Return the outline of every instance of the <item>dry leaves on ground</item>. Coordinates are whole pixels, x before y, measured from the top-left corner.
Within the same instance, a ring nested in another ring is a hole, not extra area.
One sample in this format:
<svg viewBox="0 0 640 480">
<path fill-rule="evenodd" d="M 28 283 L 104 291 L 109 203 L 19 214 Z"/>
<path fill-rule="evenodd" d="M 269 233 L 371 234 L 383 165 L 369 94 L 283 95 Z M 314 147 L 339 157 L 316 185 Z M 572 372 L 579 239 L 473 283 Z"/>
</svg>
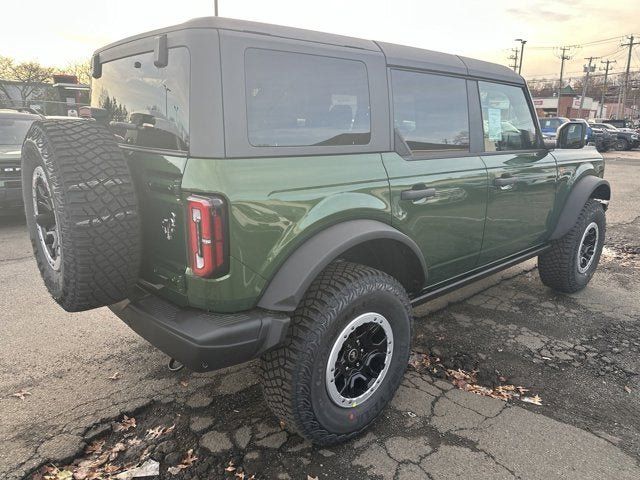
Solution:
<svg viewBox="0 0 640 480">
<path fill-rule="evenodd" d="M 17 392 L 12 394 L 11 396 L 19 398 L 21 400 L 25 400 L 26 395 L 27 396 L 31 396 L 32 395 L 30 392 L 23 389 L 22 389 Z"/>
<path fill-rule="evenodd" d="M 168 468 L 168 472 L 174 475 L 185 469 L 186 469 L 192 466 L 194 462 L 198 460 L 197 456 L 193 455 L 193 449 L 189 449 L 184 456 L 180 464 Z"/>
<path fill-rule="evenodd" d="M 113 375 L 112 375 L 107 378 L 114 381 L 120 379 L 120 373 L 116 371 Z"/>
<path fill-rule="evenodd" d="M 444 367 L 440 358 L 421 352 L 412 352 L 409 361 L 409 365 L 419 372 L 425 370 L 431 374 L 443 374 L 456 388 L 476 394 L 506 401 L 514 399 L 519 399 L 527 403 L 538 405 L 542 405 L 541 398 L 537 395 L 532 397 L 523 395 L 530 390 L 521 386 L 517 386 L 509 384 L 499 385 L 495 387 L 486 387 L 477 383 L 477 370 L 469 371 L 461 369 L 448 369 Z M 500 382 L 506 381 L 506 377 L 500 376 L 498 378 Z"/>
<path fill-rule="evenodd" d="M 116 432 L 129 430 L 131 428 L 135 428 L 136 426 L 136 419 L 133 417 L 129 417 L 126 415 L 124 415 L 122 421 L 118 422 L 113 425 L 113 430 Z"/>
<path fill-rule="evenodd" d="M 161 425 L 151 429 L 147 430 L 146 437 L 147 438 L 152 439 L 156 439 L 160 437 L 161 436 L 171 433 L 175 428 L 175 423 L 173 426 L 167 427 Z"/>
</svg>

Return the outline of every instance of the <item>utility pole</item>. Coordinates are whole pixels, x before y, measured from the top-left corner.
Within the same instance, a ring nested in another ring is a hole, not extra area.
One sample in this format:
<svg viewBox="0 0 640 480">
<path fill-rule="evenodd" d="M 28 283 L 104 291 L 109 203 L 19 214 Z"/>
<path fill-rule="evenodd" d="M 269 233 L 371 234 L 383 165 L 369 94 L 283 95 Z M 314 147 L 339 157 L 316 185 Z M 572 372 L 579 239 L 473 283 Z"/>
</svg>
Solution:
<svg viewBox="0 0 640 480">
<path fill-rule="evenodd" d="M 214 14 L 217 18 L 218 16 L 218 0 L 214 0 Z"/>
<path fill-rule="evenodd" d="M 640 42 L 634 42 L 634 35 L 630 35 L 628 38 L 630 43 L 620 45 L 623 47 L 628 46 L 629 48 L 627 61 L 625 73 L 623 90 L 622 97 L 622 118 L 625 118 L 626 99 L 627 95 L 628 84 L 632 53 L 633 46 L 640 44 Z"/>
<path fill-rule="evenodd" d="M 564 46 L 560 48 L 561 52 L 560 54 L 561 64 L 560 77 L 559 81 L 557 97 L 558 101 L 557 112 L 557 116 L 560 116 L 560 104 L 562 85 L 563 82 L 564 66 L 566 60 L 571 60 L 569 59 L 573 58 L 566 54 L 571 47 Z"/>
<path fill-rule="evenodd" d="M 603 84 L 601 98 L 600 103 L 600 107 L 599 118 L 603 118 L 603 112 L 605 97 L 607 89 L 607 85 L 608 75 L 610 68 L 610 63 L 616 63 L 616 60 L 612 61 L 608 59 L 605 61 L 601 61 L 601 63 L 606 64 L 605 68 L 599 68 L 605 71 Z"/>
<path fill-rule="evenodd" d="M 520 50 L 520 57 L 518 69 L 518 74 L 521 74 L 522 68 L 523 59 L 524 47 L 527 42 L 527 40 L 521 39 L 514 40 L 520 42 L 521 45 Z"/>
<path fill-rule="evenodd" d="M 589 57 L 584 59 L 589 61 L 588 65 L 584 65 L 584 71 L 586 72 L 584 80 L 581 98 L 579 108 L 579 117 L 582 118 L 582 113 L 584 101 L 587 91 L 588 84 L 589 78 L 591 72 L 595 71 L 595 64 L 593 67 L 592 64 L 593 60 L 601 58 L 599 57 Z"/>
<path fill-rule="evenodd" d="M 519 52 L 518 48 L 512 48 L 514 49 L 510 49 L 514 52 L 513 55 L 509 56 L 508 59 L 514 61 L 513 65 L 509 65 L 513 68 L 514 72 L 516 72 L 518 68 L 518 52 Z"/>
</svg>

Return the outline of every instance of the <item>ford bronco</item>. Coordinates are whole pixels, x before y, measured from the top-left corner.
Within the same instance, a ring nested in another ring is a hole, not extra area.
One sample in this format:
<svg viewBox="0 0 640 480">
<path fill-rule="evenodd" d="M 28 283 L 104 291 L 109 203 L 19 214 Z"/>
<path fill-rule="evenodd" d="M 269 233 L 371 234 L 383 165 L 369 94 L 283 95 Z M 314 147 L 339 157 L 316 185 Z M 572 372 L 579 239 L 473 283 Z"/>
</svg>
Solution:
<svg viewBox="0 0 640 480">
<path fill-rule="evenodd" d="M 407 366 L 412 335 L 412 306 L 535 256 L 542 283 L 560 292 L 575 292 L 587 286 L 598 264 L 605 235 L 605 212 L 611 195 L 601 154 L 585 144 L 585 124 L 570 121 L 560 127 L 555 149 L 546 149 L 525 80 L 505 67 L 468 58 L 380 42 L 222 18 L 203 18 L 116 42 L 93 55 L 92 122 L 48 120 L 34 122 L 23 145 L 22 182 L 29 231 L 37 263 L 48 290 L 61 307 L 70 312 L 107 306 L 143 338 L 194 371 L 209 371 L 259 358 L 266 403 L 288 427 L 320 445 L 344 441 L 365 429 L 393 397 Z"/>
</svg>

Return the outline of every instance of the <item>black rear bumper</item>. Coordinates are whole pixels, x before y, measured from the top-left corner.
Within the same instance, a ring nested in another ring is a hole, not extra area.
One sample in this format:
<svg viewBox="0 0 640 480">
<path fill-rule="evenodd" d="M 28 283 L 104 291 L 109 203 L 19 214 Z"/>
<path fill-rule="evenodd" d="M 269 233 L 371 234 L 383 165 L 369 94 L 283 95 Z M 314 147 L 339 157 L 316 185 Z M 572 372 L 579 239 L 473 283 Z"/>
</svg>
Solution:
<svg viewBox="0 0 640 480">
<path fill-rule="evenodd" d="M 215 370 L 249 361 L 281 343 L 284 339 L 290 320 L 289 316 L 260 309 L 231 314 L 210 313 L 202 310 L 180 307 L 138 287 L 131 298 L 110 306 L 111 310 L 137 333 L 163 352 L 180 362 L 193 371 L 200 372 Z"/>
</svg>

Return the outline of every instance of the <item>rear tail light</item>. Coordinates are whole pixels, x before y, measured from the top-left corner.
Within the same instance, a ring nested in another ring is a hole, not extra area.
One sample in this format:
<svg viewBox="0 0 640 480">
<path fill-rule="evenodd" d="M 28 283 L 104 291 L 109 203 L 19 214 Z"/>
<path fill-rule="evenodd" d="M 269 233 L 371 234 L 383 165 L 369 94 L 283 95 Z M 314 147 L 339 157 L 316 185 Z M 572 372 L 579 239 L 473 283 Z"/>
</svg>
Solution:
<svg viewBox="0 0 640 480">
<path fill-rule="evenodd" d="M 194 195 L 187 198 L 188 206 L 189 246 L 190 265 L 194 274 L 201 277 L 218 277 L 228 273 L 229 265 L 227 223 L 226 208 L 224 200 L 218 197 L 203 197 Z"/>
</svg>

